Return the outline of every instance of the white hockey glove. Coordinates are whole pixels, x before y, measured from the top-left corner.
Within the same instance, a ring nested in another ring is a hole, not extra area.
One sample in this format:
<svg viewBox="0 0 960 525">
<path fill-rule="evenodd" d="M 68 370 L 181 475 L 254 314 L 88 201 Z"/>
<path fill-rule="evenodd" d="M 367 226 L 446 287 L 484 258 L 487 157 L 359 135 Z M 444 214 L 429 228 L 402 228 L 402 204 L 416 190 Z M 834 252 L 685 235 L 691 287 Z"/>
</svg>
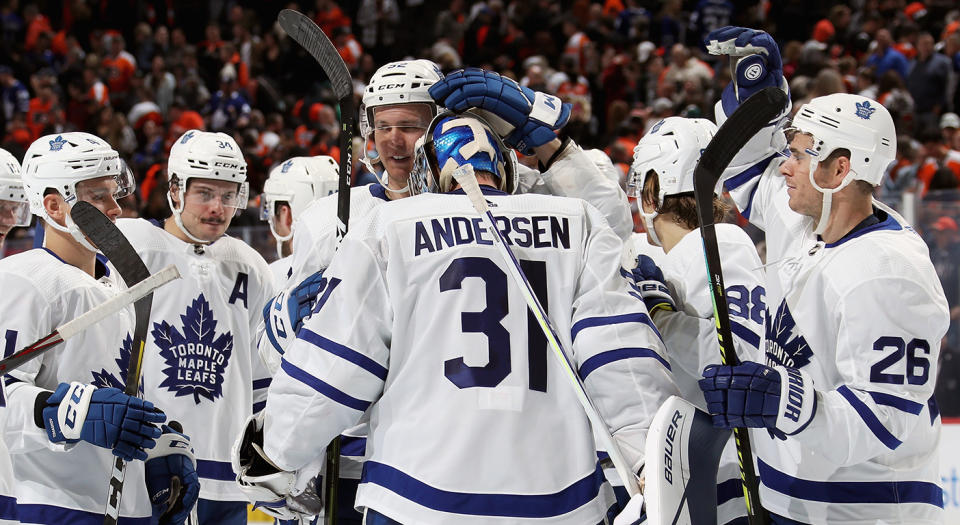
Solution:
<svg viewBox="0 0 960 525">
<path fill-rule="evenodd" d="M 232 452 L 231 460 L 233 469 L 237 474 L 237 482 L 247 498 L 254 506 L 270 516 L 282 520 L 298 519 L 307 522 L 322 511 L 322 501 L 317 491 L 316 477 L 310 478 L 299 488 L 297 473 L 282 470 L 267 457 L 263 450 L 263 412 L 248 418 L 244 431 L 235 443 Z"/>
</svg>

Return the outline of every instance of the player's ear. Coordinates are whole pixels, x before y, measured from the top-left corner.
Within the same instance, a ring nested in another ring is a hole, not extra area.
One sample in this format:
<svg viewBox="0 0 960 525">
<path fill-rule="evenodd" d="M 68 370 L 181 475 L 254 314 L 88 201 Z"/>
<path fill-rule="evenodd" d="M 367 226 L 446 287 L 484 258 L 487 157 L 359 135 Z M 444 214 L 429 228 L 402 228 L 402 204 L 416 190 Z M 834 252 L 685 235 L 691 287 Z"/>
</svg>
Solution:
<svg viewBox="0 0 960 525">
<path fill-rule="evenodd" d="M 292 215 L 292 211 L 289 205 L 282 204 L 278 206 L 277 213 L 282 223 L 286 225 L 287 227 L 291 227 L 293 220 Z"/>
<path fill-rule="evenodd" d="M 42 202 L 48 216 L 59 223 L 64 224 L 66 215 L 69 211 L 69 207 L 58 193 L 55 192 L 44 195 Z"/>
</svg>

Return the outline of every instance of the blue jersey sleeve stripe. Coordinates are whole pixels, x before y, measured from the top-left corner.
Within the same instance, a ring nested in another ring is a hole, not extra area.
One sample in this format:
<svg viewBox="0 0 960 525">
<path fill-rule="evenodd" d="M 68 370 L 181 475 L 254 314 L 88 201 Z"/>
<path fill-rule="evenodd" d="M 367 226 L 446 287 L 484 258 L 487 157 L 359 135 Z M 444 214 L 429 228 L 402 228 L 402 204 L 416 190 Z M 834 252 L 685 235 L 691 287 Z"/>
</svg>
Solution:
<svg viewBox="0 0 960 525">
<path fill-rule="evenodd" d="M 717 484 L 717 504 L 718 506 L 735 499 L 743 497 L 743 483 L 739 478 L 731 478 Z"/>
<path fill-rule="evenodd" d="M 596 498 L 605 479 L 599 465 L 595 471 L 558 492 L 550 494 L 507 494 L 454 492 L 433 487 L 391 466 L 373 461 L 365 461 L 362 483 L 373 483 L 419 505 L 438 511 L 463 515 L 507 517 L 512 518 L 552 518 L 576 510 Z"/>
<path fill-rule="evenodd" d="M 46 523 L 79 524 L 101 523 L 104 518 L 103 513 L 98 513 L 50 505 L 17 503 L 13 519 L 23 523 Z M 119 522 L 124 525 L 150 525 L 152 518 L 148 516 L 142 518 L 122 517 Z"/>
<path fill-rule="evenodd" d="M 774 154 L 751 166 L 740 173 L 728 179 L 723 183 L 728 192 L 736 189 L 753 179 L 763 174 L 771 162 L 778 154 Z"/>
<path fill-rule="evenodd" d="M 268 388 L 272 381 L 272 378 L 264 378 L 262 379 L 258 379 L 253 381 L 253 389 L 256 390 L 261 389 Z"/>
<path fill-rule="evenodd" d="M 861 400 L 845 385 L 841 385 L 837 390 L 855 410 L 870 430 L 884 445 L 893 450 L 899 447 L 902 443 L 886 429 L 877 417 L 862 400 Z"/>
<path fill-rule="evenodd" d="M 923 408 L 922 404 L 900 397 L 883 392 L 867 391 L 873 400 L 879 405 L 889 406 L 914 415 L 919 415 Z"/>
<path fill-rule="evenodd" d="M 16 506 L 16 499 L 12 497 L 0 495 L 0 519 L 7 520 L 13 520 L 17 519 Z"/>
<path fill-rule="evenodd" d="M 745 326 L 731 319 L 730 321 L 731 331 L 733 335 L 737 336 L 755 348 L 760 348 L 760 335 L 754 332 Z"/>
<path fill-rule="evenodd" d="M 262 411 L 264 407 L 265 409 L 266 401 L 259 401 L 252 404 L 252 412 L 255 414 L 260 413 L 258 412 Z"/>
<path fill-rule="evenodd" d="M 579 368 L 578 373 L 582 380 L 586 380 L 587 376 L 596 369 L 607 364 L 617 361 L 632 358 L 654 358 L 670 371 L 670 364 L 661 356 L 651 349 L 645 348 L 620 348 L 599 353 L 587 359 Z"/>
<path fill-rule="evenodd" d="M 868 482 L 836 481 L 816 481 L 797 478 L 780 471 L 758 459 L 758 473 L 762 484 L 773 490 L 798 499 L 830 503 L 846 504 L 885 503 L 891 504 L 914 503 L 928 504 L 943 508 L 943 491 L 937 484 L 923 481 L 872 481 Z"/>
<path fill-rule="evenodd" d="M 340 452 L 342 456 L 364 457 L 365 453 L 367 439 L 363 437 L 345 436 L 341 436 L 341 445 Z"/>
<path fill-rule="evenodd" d="M 336 402 L 359 411 L 365 411 L 372 403 L 355 398 L 345 393 L 290 363 L 286 360 L 282 360 L 281 365 L 281 369 L 289 376 L 303 383 L 332 400 Z"/>
<path fill-rule="evenodd" d="M 930 416 L 930 424 L 933 425 L 940 414 L 939 407 L 934 394 L 927 400 L 927 404 Z"/>
<path fill-rule="evenodd" d="M 297 335 L 297 338 L 308 342 L 328 352 L 352 363 L 362 368 L 385 382 L 387 375 L 387 369 L 372 359 L 354 350 L 326 338 L 306 328 L 301 328 Z"/>
<path fill-rule="evenodd" d="M 231 462 L 227 462 L 198 459 L 196 461 L 196 472 L 200 478 L 212 479 L 222 481 L 235 481 L 237 475 L 233 472 Z"/>
<path fill-rule="evenodd" d="M 604 326 L 608 326 L 617 324 L 636 323 L 642 323 L 648 325 L 662 341 L 662 337 L 657 329 L 646 313 L 633 313 L 617 315 L 585 318 L 575 322 L 571 330 L 571 339 L 575 340 L 578 335 L 582 330 L 593 327 Z"/>
</svg>

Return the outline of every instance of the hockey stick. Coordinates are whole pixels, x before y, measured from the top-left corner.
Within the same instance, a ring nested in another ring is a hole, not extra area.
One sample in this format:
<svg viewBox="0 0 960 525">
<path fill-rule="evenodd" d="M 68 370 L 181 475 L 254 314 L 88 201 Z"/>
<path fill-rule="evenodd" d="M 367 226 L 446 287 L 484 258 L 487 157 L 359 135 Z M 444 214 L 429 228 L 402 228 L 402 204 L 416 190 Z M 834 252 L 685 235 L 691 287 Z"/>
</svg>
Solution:
<svg viewBox="0 0 960 525">
<path fill-rule="evenodd" d="M 141 258 L 113 222 L 94 206 L 84 201 L 78 201 L 71 209 L 71 217 L 80 229 L 111 263 L 129 287 L 149 277 L 149 271 Z M 131 347 L 131 355 L 125 380 L 124 393 L 131 396 L 138 396 L 139 390 L 143 353 L 149 324 L 152 301 L 152 293 L 135 302 L 134 308 L 136 319 Z M 114 466 L 108 490 L 108 496 L 104 519 L 104 525 L 116 525 L 119 518 L 119 510 L 127 463 L 117 456 L 114 461 Z"/>
<path fill-rule="evenodd" d="M 713 213 L 714 190 L 724 171 L 738 151 L 760 130 L 770 124 L 773 119 L 783 111 L 787 104 L 786 94 L 777 87 L 768 87 L 756 93 L 741 104 L 719 129 L 701 156 L 694 173 L 694 189 L 709 285 L 711 293 L 718 338 L 721 349 L 721 360 L 724 365 L 734 365 L 739 364 L 733 342 Z M 770 519 L 759 498 L 759 486 L 753 463 L 753 456 L 748 431 L 743 428 L 735 428 L 734 433 L 738 454 L 749 525 L 770 524 Z"/>
<path fill-rule="evenodd" d="M 91 326 L 116 313 L 170 281 L 181 277 L 175 265 L 170 265 L 137 284 L 105 302 L 89 310 L 76 318 L 57 327 L 54 331 L 8 357 L 0 361 L 0 375 L 5 374 L 17 369 L 25 363 L 43 354 L 60 343 L 68 340 L 82 332 Z"/>
<path fill-rule="evenodd" d="M 574 389 L 577 398 L 587 415 L 595 434 L 599 437 L 599 444 L 608 454 L 628 493 L 632 496 L 640 493 L 636 477 L 627 463 L 607 426 L 603 421 L 598 411 L 586 393 L 585 387 L 574 366 L 569 360 L 568 354 L 544 308 L 540 303 L 521 267 L 519 262 L 497 226 L 493 215 L 480 189 L 471 164 L 465 164 L 453 171 L 453 176 L 464 190 L 475 210 L 481 215 L 489 231 L 493 232 L 495 246 L 506 264 L 509 274 L 520 289 L 528 307 L 536 319 L 560 365 Z"/>
<path fill-rule="evenodd" d="M 353 83 L 348 68 L 334 45 L 318 26 L 308 17 L 297 11 L 285 8 L 278 14 L 278 22 L 285 32 L 314 58 L 328 78 L 337 97 L 340 110 L 341 129 L 338 138 L 340 153 L 337 219 L 337 243 L 346 235 L 349 220 L 350 188 L 352 181 L 352 140 L 355 129 L 355 112 L 353 94 Z M 324 483 L 324 519 L 326 524 L 331 525 L 336 523 L 341 438 L 337 435 L 326 448 L 326 463 Z"/>
</svg>

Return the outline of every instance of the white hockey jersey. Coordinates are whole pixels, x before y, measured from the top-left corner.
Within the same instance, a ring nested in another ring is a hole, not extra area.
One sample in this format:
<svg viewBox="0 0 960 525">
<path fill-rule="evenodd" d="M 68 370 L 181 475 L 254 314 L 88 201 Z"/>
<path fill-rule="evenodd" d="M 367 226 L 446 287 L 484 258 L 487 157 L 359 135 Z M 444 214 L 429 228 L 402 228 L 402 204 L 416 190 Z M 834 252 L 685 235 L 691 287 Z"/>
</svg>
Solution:
<svg viewBox="0 0 960 525">
<path fill-rule="evenodd" d="M 269 263 L 269 267 L 275 284 L 279 287 L 283 286 L 286 281 L 292 274 L 292 256 L 286 256 Z M 279 288 L 276 292 L 280 292 Z"/>
<path fill-rule="evenodd" d="M 721 364 L 721 359 L 711 293 L 704 261 L 702 239 L 698 229 L 687 234 L 666 254 L 659 247 L 641 248 L 640 253 L 660 252 L 655 259 L 677 304 L 677 312 L 658 312 L 655 317 L 655 323 L 665 342 L 674 377 L 682 396 L 705 412 L 706 404 L 697 382 L 702 376 L 702 371 L 708 364 Z M 762 281 L 762 265 L 753 242 L 741 227 L 731 224 L 716 224 L 716 232 L 726 290 L 729 318 L 735 347 L 740 360 L 750 359 L 759 352 L 762 343 L 765 293 Z M 724 524 L 747 514 L 742 492 L 738 459 L 732 437 L 722 455 L 718 475 L 718 523 Z"/>
<path fill-rule="evenodd" d="M 230 456 L 233 444 L 248 416 L 262 407 L 270 377 L 256 351 L 255 337 L 262 322 L 262 307 L 277 289 L 267 264 L 261 256 L 240 240 L 227 236 L 201 248 L 185 242 L 147 221 L 139 219 L 120 219 L 117 225 L 141 256 L 152 273 L 175 263 L 183 277 L 154 292 L 150 329 L 144 353 L 143 380 L 145 397 L 163 407 L 169 418 L 181 422 L 195 449 L 202 499 L 243 502 L 244 496 L 236 484 Z"/>
<path fill-rule="evenodd" d="M 900 216 L 876 200 L 874 208 L 876 223 L 856 230 L 835 243 L 825 244 L 812 233 L 811 220 L 790 210 L 784 179 L 777 171 L 782 159 L 769 151 L 745 150 L 736 162 L 726 183 L 743 215 L 767 233 L 765 348 L 754 357 L 759 362 L 801 368 L 810 374 L 817 392 L 817 411 L 808 428 L 784 441 L 774 439 L 764 430 L 750 432 L 758 460 L 762 504 L 772 512 L 802 522 L 862 525 L 878 523 L 942 524 L 943 494 L 940 485 L 938 458 L 941 418 L 933 395 L 940 343 L 949 323 L 946 300 L 924 242 Z M 768 144 L 774 141 L 762 137 L 753 143 Z"/>
<path fill-rule="evenodd" d="M 22 522 L 60 524 L 102 524 L 113 462 L 111 451 L 81 441 L 71 447 L 50 443 L 43 428 L 35 423 L 34 409 L 37 393 L 54 390 L 62 382 L 78 381 L 104 387 L 123 388 L 131 353 L 131 336 L 134 320 L 132 309 L 127 309 L 87 330 L 6 376 L 7 407 L 2 409 L 3 439 L 12 456 L 18 516 Z M 7 348 L 19 349 L 47 334 L 60 325 L 113 297 L 123 286 L 114 274 L 108 274 L 98 280 L 63 261 L 47 249 L 35 249 L 3 259 L 0 263 L 0 287 L 7 298 L 2 324 Z M 120 512 L 124 524 L 149 524 L 152 509 L 145 488 L 142 461 L 127 463 L 126 478 Z"/>
<path fill-rule="evenodd" d="M 550 355 L 544 338 L 492 244 L 491 235 L 464 195 L 422 195 L 379 207 L 347 235 L 325 276 L 328 280 L 315 310 L 286 354 L 270 388 L 265 415 L 265 451 L 281 468 L 295 470 L 322 454 L 326 442 L 368 412 L 371 428 L 357 506 L 373 508 L 404 523 L 530 523 L 549 518 L 553 524 L 601 522 L 614 498 L 599 469 L 590 426 L 562 369 Z M 663 400 L 676 391 L 662 355 L 663 348 L 641 300 L 634 298 L 618 273 L 622 244 L 596 209 L 580 200 L 534 195 L 509 196 L 486 188 L 497 219 L 549 313 L 573 363 L 633 468 L 640 468 L 647 425 Z"/>
</svg>

